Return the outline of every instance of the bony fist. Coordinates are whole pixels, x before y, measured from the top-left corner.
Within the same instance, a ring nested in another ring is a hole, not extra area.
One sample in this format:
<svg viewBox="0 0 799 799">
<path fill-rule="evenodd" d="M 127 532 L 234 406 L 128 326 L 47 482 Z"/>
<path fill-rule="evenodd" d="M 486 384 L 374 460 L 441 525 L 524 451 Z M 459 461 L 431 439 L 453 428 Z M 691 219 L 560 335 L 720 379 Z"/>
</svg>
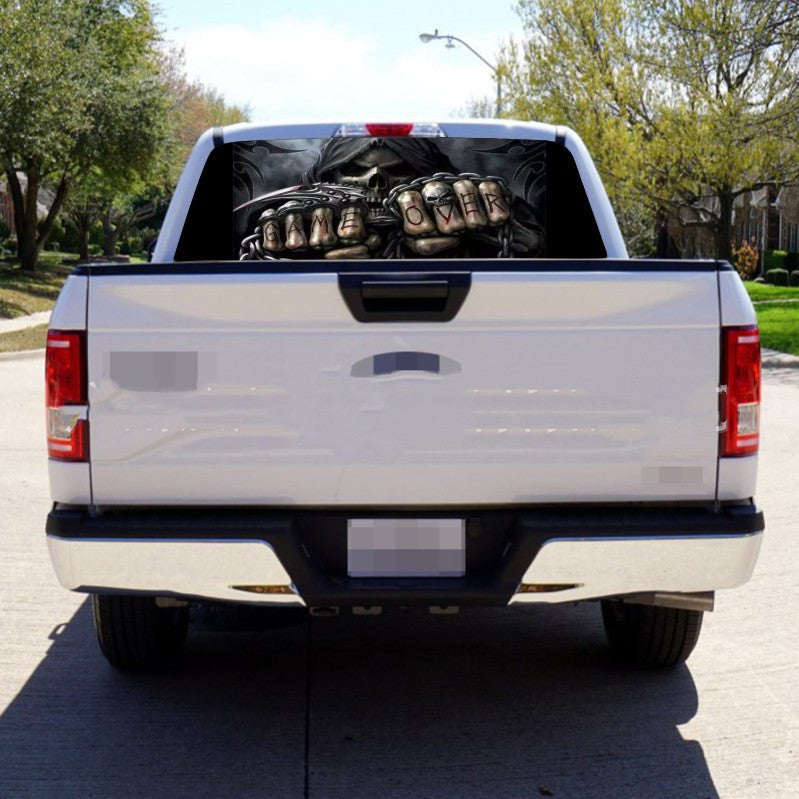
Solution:
<svg viewBox="0 0 799 799">
<path fill-rule="evenodd" d="M 381 239 L 378 234 L 367 231 L 364 219 L 364 208 L 359 204 L 342 204 L 335 208 L 331 205 L 317 204 L 310 205 L 298 200 L 290 200 L 276 208 L 269 208 L 262 213 L 258 222 L 261 233 L 261 247 L 270 254 L 291 253 L 304 250 L 324 251 L 324 257 L 331 259 L 370 257 L 381 244 Z"/>
<path fill-rule="evenodd" d="M 472 233 L 483 233 L 506 224 L 511 219 L 511 197 L 505 186 L 495 179 L 472 176 L 457 176 L 440 173 L 429 179 L 395 189 L 388 201 L 389 209 L 401 222 L 407 245 L 419 255 L 426 256 L 441 252 L 455 246 L 460 236 Z"/>
</svg>

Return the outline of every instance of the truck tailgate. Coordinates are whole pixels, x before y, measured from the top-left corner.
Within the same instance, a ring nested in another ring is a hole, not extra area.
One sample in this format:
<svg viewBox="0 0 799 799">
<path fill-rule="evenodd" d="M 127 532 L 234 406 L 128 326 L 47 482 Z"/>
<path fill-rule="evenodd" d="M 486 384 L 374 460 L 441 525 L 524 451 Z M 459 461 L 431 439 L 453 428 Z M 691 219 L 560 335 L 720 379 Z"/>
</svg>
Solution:
<svg viewBox="0 0 799 799">
<path fill-rule="evenodd" d="M 468 506 L 516 503 L 714 499 L 718 441 L 719 308 L 716 264 L 691 265 L 691 269 L 655 262 L 530 262 L 529 268 L 461 262 L 460 269 L 471 272 L 471 287 L 452 321 L 356 321 L 342 296 L 336 267 L 274 263 L 245 268 L 234 263 L 93 269 L 89 271 L 88 332 L 89 417 L 92 491 L 94 504 L 241 504 L 301 506 Z"/>
</svg>

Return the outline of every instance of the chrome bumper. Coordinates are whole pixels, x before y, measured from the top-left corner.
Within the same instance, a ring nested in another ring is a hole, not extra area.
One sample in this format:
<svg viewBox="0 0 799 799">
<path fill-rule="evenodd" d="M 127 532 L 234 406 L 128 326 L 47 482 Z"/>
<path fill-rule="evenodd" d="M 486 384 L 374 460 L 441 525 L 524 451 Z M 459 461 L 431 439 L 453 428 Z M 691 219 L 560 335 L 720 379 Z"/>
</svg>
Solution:
<svg viewBox="0 0 799 799">
<path fill-rule="evenodd" d="M 634 538 L 607 538 L 551 540 L 544 544 L 525 573 L 518 590 L 511 599 L 511 603 L 541 602 L 548 603 L 576 601 L 617 595 L 656 592 L 698 592 L 735 587 L 746 582 L 752 574 L 761 544 L 763 532 L 744 535 Z"/>
<path fill-rule="evenodd" d="M 491 580 L 473 577 L 420 580 L 337 578 L 311 568 L 312 562 L 288 523 L 282 537 L 274 536 L 274 546 L 265 540 L 228 538 L 156 537 L 85 537 L 48 534 L 48 548 L 58 579 L 64 587 L 75 591 L 119 593 L 136 592 L 158 595 L 277 605 L 480 604 L 555 603 L 648 592 L 699 592 L 734 587 L 747 581 L 754 567 L 762 539 L 762 530 L 736 534 L 640 535 L 549 538 L 536 545 L 531 532 L 522 543 L 509 548 Z"/>
<path fill-rule="evenodd" d="M 305 604 L 291 583 L 291 579 L 270 545 L 264 541 L 163 540 L 132 539 L 118 540 L 64 539 L 48 534 L 47 540 L 50 556 L 59 582 L 67 589 L 95 593 L 145 593 L 153 595 L 187 597 L 227 601 L 296 606 Z"/>
</svg>

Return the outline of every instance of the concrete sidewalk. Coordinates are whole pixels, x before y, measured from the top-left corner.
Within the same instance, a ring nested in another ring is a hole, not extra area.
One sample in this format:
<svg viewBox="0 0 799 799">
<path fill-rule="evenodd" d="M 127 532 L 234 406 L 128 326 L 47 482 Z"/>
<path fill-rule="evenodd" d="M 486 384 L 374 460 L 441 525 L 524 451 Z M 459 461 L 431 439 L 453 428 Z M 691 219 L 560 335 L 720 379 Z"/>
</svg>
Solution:
<svg viewBox="0 0 799 799">
<path fill-rule="evenodd" d="M 12 332 L 24 329 L 30 327 L 48 323 L 51 315 L 51 311 L 44 311 L 29 315 L 8 319 L 4 319 L 0 318 L 0 334 Z"/>
</svg>

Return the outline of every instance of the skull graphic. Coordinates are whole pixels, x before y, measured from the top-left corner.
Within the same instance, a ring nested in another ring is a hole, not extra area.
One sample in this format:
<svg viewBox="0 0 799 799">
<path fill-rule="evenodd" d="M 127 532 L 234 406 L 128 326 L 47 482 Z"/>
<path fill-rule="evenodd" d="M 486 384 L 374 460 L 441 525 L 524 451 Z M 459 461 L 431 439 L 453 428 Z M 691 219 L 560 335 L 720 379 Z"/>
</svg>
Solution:
<svg viewBox="0 0 799 799">
<path fill-rule="evenodd" d="M 457 170 L 437 142 L 425 137 L 333 137 L 323 142 L 316 160 L 302 173 L 301 184 L 258 197 L 237 209 L 257 208 L 259 215 L 253 234 L 242 240 L 240 255 L 243 259 L 321 256 L 330 259 L 420 256 L 485 257 L 538 252 L 543 240 L 532 209 L 522 199 L 513 197 L 502 177 L 485 177 Z"/>
<path fill-rule="evenodd" d="M 398 185 L 410 182 L 413 178 L 413 168 L 399 155 L 387 146 L 378 143 L 351 160 L 338 166 L 332 174 L 333 182 L 346 186 L 360 187 L 366 191 L 365 198 L 369 208 L 368 220 L 373 222 L 388 219 L 390 215 L 383 206 L 383 202 L 388 196 L 390 190 Z"/>
</svg>

